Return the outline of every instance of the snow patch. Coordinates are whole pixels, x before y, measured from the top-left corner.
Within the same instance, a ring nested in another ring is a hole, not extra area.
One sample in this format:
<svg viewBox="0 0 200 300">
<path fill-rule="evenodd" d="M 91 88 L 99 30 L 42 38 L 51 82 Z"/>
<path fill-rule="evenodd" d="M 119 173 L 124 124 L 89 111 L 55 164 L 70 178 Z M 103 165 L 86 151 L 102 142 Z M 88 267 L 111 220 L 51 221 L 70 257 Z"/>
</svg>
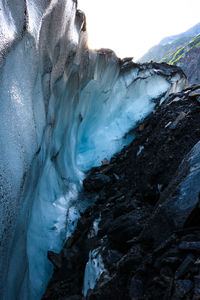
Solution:
<svg viewBox="0 0 200 300">
<path fill-rule="evenodd" d="M 143 150 L 144 148 L 144 146 L 139 146 L 139 150 L 137 152 L 137 156 L 139 156 Z"/>
<path fill-rule="evenodd" d="M 100 248 L 98 248 L 91 251 L 89 253 L 89 259 L 86 265 L 84 275 L 83 294 L 85 296 L 86 296 L 89 289 L 94 289 L 95 286 L 100 277 L 103 272 L 107 272 L 104 266 L 101 254 L 98 252 L 100 252 Z"/>
<path fill-rule="evenodd" d="M 99 217 L 100 218 L 95 219 L 93 223 L 92 229 L 90 231 L 88 235 L 88 238 L 92 238 L 96 236 L 97 236 L 99 227 L 98 227 L 101 220 L 101 213 Z"/>
</svg>

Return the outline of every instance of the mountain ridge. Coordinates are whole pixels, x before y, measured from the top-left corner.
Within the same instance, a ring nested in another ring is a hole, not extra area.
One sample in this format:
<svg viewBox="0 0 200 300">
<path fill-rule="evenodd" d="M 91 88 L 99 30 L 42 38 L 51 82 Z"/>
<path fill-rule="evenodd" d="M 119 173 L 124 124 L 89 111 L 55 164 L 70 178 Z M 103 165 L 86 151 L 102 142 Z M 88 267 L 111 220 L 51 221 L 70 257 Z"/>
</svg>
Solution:
<svg viewBox="0 0 200 300">
<path fill-rule="evenodd" d="M 189 37 L 193 36 L 199 33 L 200 31 L 200 23 L 197 23 L 197 24 L 185 31 L 179 34 L 174 35 L 166 37 L 161 40 L 159 44 L 165 45 L 163 44 L 165 44 L 173 41 L 177 39 L 178 38 L 183 37 L 187 37 L 185 36 Z"/>
<path fill-rule="evenodd" d="M 183 33 L 162 39 L 160 43 L 154 46 L 142 57 L 138 61 L 141 63 L 152 61 L 159 62 L 165 62 L 171 65 L 175 65 L 179 66 L 183 70 L 187 77 L 190 84 L 196 84 L 200 82 L 200 70 L 199 72 L 200 66 L 200 22 L 193 27 Z"/>
</svg>

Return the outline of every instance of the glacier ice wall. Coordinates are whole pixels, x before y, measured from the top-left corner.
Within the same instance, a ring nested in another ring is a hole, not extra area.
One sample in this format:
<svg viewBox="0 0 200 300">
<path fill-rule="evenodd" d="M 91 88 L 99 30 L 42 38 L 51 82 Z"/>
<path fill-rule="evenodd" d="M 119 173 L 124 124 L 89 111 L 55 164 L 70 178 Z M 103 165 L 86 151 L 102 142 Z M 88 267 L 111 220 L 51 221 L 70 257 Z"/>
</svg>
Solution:
<svg viewBox="0 0 200 300">
<path fill-rule="evenodd" d="M 47 250 L 59 251 L 64 241 L 72 232 L 76 224 L 79 213 L 87 199 L 79 201 L 77 197 L 84 177 L 84 171 L 101 162 L 104 157 L 109 158 L 134 138 L 125 134 L 139 121 L 152 111 L 158 101 L 163 100 L 170 92 L 182 90 L 186 81 L 184 75 L 176 68 L 156 64 L 138 65 L 126 60 L 119 60 L 112 51 L 103 49 L 96 51 L 88 50 L 85 17 L 77 8 L 76 0 L 29 0 L 20 2 L 7 0 L 1 2 L 0 31 L 0 100 L 1 104 L 0 115 L 1 122 L 0 131 L 1 152 L 0 157 L 0 251 L 0 291 L 1 299 L 40 299 L 53 268 L 47 258 Z"/>
</svg>

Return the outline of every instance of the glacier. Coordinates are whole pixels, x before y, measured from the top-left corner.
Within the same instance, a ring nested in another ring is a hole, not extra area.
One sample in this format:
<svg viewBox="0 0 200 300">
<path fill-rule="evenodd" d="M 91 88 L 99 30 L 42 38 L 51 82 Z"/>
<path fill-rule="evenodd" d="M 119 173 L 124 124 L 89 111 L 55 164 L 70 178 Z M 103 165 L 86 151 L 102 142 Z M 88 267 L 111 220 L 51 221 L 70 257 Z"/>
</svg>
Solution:
<svg viewBox="0 0 200 300">
<path fill-rule="evenodd" d="M 181 91 L 187 82 L 183 73 L 177 68 L 152 63 L 143 65 L 136 64 L 130 61 L 117 58 L 114 52 L 107 49 L 89 50 L 87 44 L 87 36 L 85 14 L 78 9 L 76 0 L 24 0 L 19 6 L 16 0 L 1 1 L 0 32 L 0 99 L 1 103 L 0 116 L 1 121 L 0 132 L 1 153 L 0 158 L 0 267 L 1 273 L 0 290 L 1 300 L 22 299 L 40 299 L 52 274 L 53 267 L 47 258 L 47 250 L 59 252 L 64 242 L 73 232 L 81 211 L 88 205 L 88 200 L 79 198 L 85 171 L 98 164 L 105 158 L 110 159 L 113 154 L 132 141 L 134 137 L 130 132 L 133 127 L 154 109 L 156 104 L 163 101 L 172 92 Z"/>
</svg>

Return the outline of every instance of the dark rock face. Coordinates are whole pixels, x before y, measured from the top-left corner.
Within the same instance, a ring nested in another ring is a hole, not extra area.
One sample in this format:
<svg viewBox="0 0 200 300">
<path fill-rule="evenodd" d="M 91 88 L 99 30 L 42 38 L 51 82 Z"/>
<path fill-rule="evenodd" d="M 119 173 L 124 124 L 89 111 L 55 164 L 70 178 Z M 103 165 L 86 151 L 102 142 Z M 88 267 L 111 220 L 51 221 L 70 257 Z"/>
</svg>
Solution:
<svg viewBox="0 0 200 300">
<path fill-rule="evenodd" d="M 199 82 L 200 78 L 200 67 L 199 69 L 200 63 L 200 48 L 199 46 L 190 50 L 189 52 L 185 53 L 183 57 L 178 61 L 176 65 L 182 68 L 188 79 L 190 83 L 196 84 Z"/>
<path fill-rule="evenodd" d="M 89 176 L 84 180 L 83 184 L 85 189 L 89 191 L 98 191 L 100 190 L 106 185 L 110 182 L 110 180 L 109 176 L 102 174 L 95 174 L 97 175 Z"/>
<path fill-rule="evenodd" d="M 82 214 L 74 234 L 67 242 L 59 255 L 49 252 L 49 258 L 55 266 L 54 275 L 48 287 L 43 299 L 83 299 L 83 288 L 85 267 L 89 257 L 89 252 L 98 249 L 103 261 L 105 271 L 100 276 L 95 285 L 94 289 L 88 290 L 86 300 L 159 299 L 199 299 L 200 291 L 200 263 L 199 259 L 200 239 L 200 209 L 199 204 L 200 182 L 200 129 L 199 125 L 200 115 L 200 105 L 198 99 L 200 86 L 196 85 L 185 89 L 182 93 L 171 94 L 162 105 L 157 107 L 153 113 L 149 116 L 134 130 L 135 138 L 131 145 L 125 148 L 111 159 L 109 164 L 105 163 L 100 167 L 92 168 L 84 182 L 84 197 L 96 199 L 95 203 Z"/>
</svg>

